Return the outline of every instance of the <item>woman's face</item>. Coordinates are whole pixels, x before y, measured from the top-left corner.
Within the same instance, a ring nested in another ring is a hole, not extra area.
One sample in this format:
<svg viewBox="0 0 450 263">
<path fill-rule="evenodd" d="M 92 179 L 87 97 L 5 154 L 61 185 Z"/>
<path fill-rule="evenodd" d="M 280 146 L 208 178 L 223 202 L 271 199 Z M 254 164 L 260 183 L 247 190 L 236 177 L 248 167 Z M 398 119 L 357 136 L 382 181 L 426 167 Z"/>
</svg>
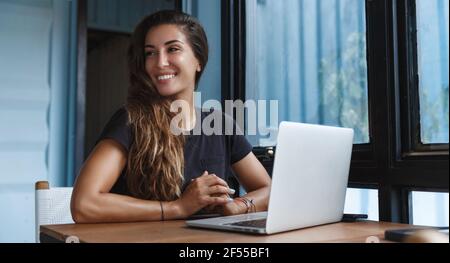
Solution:
<svg viewBox="0 0 450 263">
<path fill-rule="evenodd" d="M 160 95 L 165 96 L 170 96 L 179 97 L 183 94 L 192 93 L 194 89 L 196 72 L 202 70 L 184 33 L 175 25 L 161 25 L 153 28 L 147 33 L 145 40 L 145 53 L 146 59 L 145 65 L 146 71 L 155 85 Z"/>
</svg>

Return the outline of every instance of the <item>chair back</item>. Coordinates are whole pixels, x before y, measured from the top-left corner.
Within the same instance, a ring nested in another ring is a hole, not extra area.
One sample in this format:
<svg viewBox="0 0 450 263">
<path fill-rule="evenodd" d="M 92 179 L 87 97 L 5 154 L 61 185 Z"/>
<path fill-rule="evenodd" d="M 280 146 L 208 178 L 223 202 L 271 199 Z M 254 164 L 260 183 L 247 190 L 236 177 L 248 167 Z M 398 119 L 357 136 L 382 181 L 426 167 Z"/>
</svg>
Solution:
<svg viewBox="0 0 450 263">
<path fill-rule="evenodd" d="M 40 225 L 63 224 L 74 223 L 72 217 L 70 208 L 70 204 L 73 187 L 56 187 L 50 188 L 48 181 L 40 181 L 35 183 L 35 208 L 36 236 L 36 242 L 40 242 Z"/>
</svg>

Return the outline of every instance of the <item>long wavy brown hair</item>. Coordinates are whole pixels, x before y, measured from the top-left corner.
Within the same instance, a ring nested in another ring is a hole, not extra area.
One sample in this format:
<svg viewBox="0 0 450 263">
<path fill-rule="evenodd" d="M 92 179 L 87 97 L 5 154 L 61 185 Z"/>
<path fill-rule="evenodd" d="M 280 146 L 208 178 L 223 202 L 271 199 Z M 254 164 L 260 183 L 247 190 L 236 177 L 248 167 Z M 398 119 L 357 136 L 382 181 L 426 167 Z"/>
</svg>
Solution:
<svg viewBox="0 0 450 263">
<path fill-rule="evenodd" d="M 128 189 L 133 196 L 149 200 L 176 200 L 181 194 L 181 189 L 183 181 L 184 165 L 184 135 L 175 135 L 171 132 L 170 123 L 175 114 L 170 111 L 171 100 L 160 95 L 145 70 L 145 56 L 144 52 L 145 38 L 149 30 L 157 26 L 167 24 L 176 25 L 185 35 L 195 55 L 201 66 L 201 71 L 196 73 L 195 80 L 197 84 L 207 63 L 208 57 L 208 44 L 205 32 L 197 19 L 181 12 L 170 10 L 165 10 L 152 14 L 141 21 L 134 30 L 128 52 L 128 61 L 130 81 L 126 108 L 128 112 L 129 123 L 133 133 L 134 140 L 129 151 L 126 171 Z"/>
</svg>

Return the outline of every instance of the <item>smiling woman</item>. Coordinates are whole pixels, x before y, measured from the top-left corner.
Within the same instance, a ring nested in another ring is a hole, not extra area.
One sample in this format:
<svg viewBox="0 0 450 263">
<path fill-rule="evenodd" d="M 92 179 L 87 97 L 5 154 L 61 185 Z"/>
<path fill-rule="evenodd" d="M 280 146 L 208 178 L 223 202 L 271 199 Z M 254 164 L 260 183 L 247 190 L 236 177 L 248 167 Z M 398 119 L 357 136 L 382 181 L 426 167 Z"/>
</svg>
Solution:
<svg viewBox="0 0 450 263">
<path fill-rule="evenodd" d="M 227 182 L 232 176 L 236 176 L 247 192 L 246 197 L 256 205 L 256 211 L 267 211 L 270 183 L 270 179 L 266 171 L 253 154 L 251 146 L 233 120 L 222 113 L 215 111 L 205 112 L 194 107 L 194 92 L 208 61 L 208 42 L 203 28 L 195 18 L 177 11 L 160 11 L 145 18 L 136 28 L 132 36 L 128 54 L 128 64 L 130 75 L 130 86 L 126 107 L 119 109 L 106 126 L 95 147 L 84 164 L 74 186 L 71 205 L 73 218 L 77 222 L 116 222 L 162 220 L 186 218 L 200 211 L 206 211 L 228 215 L 246 213 L 247 207 L 231 197 L 236 191 L 230 188 Z M 205 118 L 212 114 L 224 115 L 225 127 L 232 125 L 235 134 L 191 134 Z M 190 108 L 182 117 L 181 128 L 189 132 L 186 136 L 171 133 L 170 124 L 176 113 L 170 111 L 171 104 L 177 100 L 183 100 Z M 209 160 L 214 160 L 215 167 Z"/>
<path fill-rule="evenodd" d="M 207 58 L 207 47 L 206 36 L 202 36 L 200 41 L 195 44 L 205 46 L 197 51 L 197 56 L 187 43 L 194 41 L 194 40 L 189 41 L 176 25 L 161 25 L 147 32 L 145 48 L 146 61 L 145 66 L 147 74 L 150 76 L 158 91 L 163 96 L 175 96 L 185 98 L 192 96 L 192 92 L 188 87 L 194 87 L 199 77 L 195 77 L 197 73 L 201 74 L 202 70 L 201 64 L 206 64 L 206 61 L 199 62 L 196 57 L 200 57 Z M 205 53 L 202 57 L 201 53 Z"/>
</svg>

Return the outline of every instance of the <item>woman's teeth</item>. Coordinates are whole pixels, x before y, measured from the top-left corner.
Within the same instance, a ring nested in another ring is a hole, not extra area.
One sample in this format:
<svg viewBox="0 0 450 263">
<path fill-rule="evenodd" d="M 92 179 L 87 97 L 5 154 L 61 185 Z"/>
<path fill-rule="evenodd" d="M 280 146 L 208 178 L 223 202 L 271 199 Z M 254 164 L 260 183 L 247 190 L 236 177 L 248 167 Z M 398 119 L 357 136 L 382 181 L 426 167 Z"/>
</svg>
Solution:
<svg viewBox="0 0 450 263">
<path fill-rule="evenodd" d="M 156 78 L 159 80 L 164 80 L 171 79 L 175 77 L 175 74 L 170 74 L 172 75 L 163 75 Z"/>
</svg>

